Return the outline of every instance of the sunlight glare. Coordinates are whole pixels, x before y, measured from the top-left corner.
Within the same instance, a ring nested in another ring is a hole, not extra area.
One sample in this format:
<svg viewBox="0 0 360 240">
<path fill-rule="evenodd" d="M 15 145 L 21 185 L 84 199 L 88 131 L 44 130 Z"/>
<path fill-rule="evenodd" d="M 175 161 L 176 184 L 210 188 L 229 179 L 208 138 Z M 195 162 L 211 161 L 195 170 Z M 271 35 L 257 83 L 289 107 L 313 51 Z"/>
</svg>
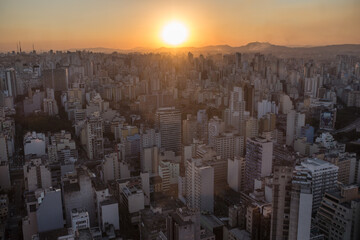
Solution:
<svg viewBox="0 0 360 240">
<path fill-rule="evenodd" d="M 180 44 L 184 42 L 187 39 L 188 35 L 188 31 L 185 25 L 180 22 L 174 21 L 173 21 L 169 23 L 163 28 L 162 34 L 162 38 L 165 43 L 175 46 Z"/>
</svg>

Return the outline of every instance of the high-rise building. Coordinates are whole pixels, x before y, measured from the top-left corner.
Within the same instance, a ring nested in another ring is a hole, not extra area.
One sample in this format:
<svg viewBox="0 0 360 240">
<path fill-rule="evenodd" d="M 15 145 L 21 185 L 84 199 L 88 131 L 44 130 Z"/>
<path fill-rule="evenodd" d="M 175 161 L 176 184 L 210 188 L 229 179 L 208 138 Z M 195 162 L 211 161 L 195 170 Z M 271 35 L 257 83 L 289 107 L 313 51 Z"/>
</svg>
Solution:
<svg viewBox="0 0 360 240">
<path fill-rule="evenodd" d="M 289 237 L 288 239 L 311 239 L 311 220 L 312 215 L 311 214 L 313 197 L 311 187 L 311 181 L 305 181 L 300 183 L 293 180 L 292 185 L 291 197 L 290 210 Z"/>
<path fill-rule="evenodd" d="M 0 190 L 7 190 L 11 189 L 12 185 L 11 187 L 10 173 L 9 168 L 9 163 L 4 161 L 1 161 L 0 164 Z"/>
<path fill-rule="evenodd" d="M 231 159 L 232 159 L 236 156 L 243 157 L 244 153 L 244 137 L 239 135 L 232 132 L 226 132 L 219 135 L 214 138 L 214 147 L 217 154 L 221 156 L 221 158 L 225 160 L 230 158 Z"/>
<path fill-rule="evenodd" d="M 272 192 L 272 208 L 271 231 L 271 235 L 270 239 L 310 239 L 311 216 L 312 198 L 311 189 L 310 187 L 311 181 L 300 183 L 293 182 L 293 167 L 275 166 L 274 170 Z"/>
<path fill-rule="evenodd" d="M 207 143 L 208 139 L 208 117 L 207 113 L 205 109 L 202 109 L 197 112 L 197 121 L 198 125 L 197 130 L 197 137 L 201 140 L 205 142 L 203 143 Z"/>
<path fill-rule="evenodd" d="M 360 197 L 358 189 L 359 187 L 355 185 L 340 185 L 339 189 L 334 189 L 336 190 L 326 192 L 324 196 L 316 216 L 318 229 L 324 235 L 325 239 L 360 239 L 360 228 L 359 230 L 360 222 Z"/>
<path fill-rule="evenodd" d="M 173 151 L 177 154 L 181 153 L 181 112 L 173 107 L 169 107 L 165 108 L 159 108 L 155 115 L 155 124 L 161 135 L 161 147 L 165 149 L 165 150 L 169 150 Z"/>
<path fill-rule="evenodd" d="M 125 162 L 120 160 L 119 157 L 119 153 L 114 152 L 116 153 L 111 153 L 104 156 L 104 160 L 102 163 L 102 168 L 104 181 L 107 182 L 111 180 L 124 179 L 129 178 L 130 176 L 130 171 L 129 167 Z"/>
<path fill-rule="evenodd" d="M 51 88 L 55 90 L 53 91 L 66 91 L 68 90 L 69 82 L 68 69 L 66 68 L 56 68 L 54 69 L 47 69 L 42 71 L 42 76 L 45 88 Z"/>
<path fill-rule="evenodd" d="M 249 84 L 245 84 L 243 87 L 244 93 L 244 100 L 246 103 L 245 110 L 249 112 L 250 112 L 250 116 L 254 116 L 255 100 L 255 91 L 254 86 Z"/>
<path fill-rule="evenodd" d="M 43 106 L 44 112 L 48 114 L 49 116 L 53 116 L 58 114 L 58 108 L 56 100 L 55 101 L 54 90 L 49 88 L 47 89 L 46 90 L 46 98 L 43 99 Z"/>
<path fill-rule="evenodd" d="M 201 233 L 200 232 L 200 213 L 195 211 L 190 210 L 186 208 L 180 208 L 168 216 L 166 221 L 167 237 L 166 239 L 171 240 L 185 239 L 190 240 L 200 240 Z"/>
<path fill-rule="evenodd" d="M 323 196 L 326 192 L 334 190 L 336 188 L 338 176 L 338 167 L 328 162 L 315 158 L 309 158 L 301 162 L 301 165 L 295 167 L 294 181 L 297 183 L 306 184 L 310 179 L 311 183 L 311 188 L 313 196 L 312 207 L 312 212 L 315 213 L 319 207 L 321 203 Z"/>
<path fill-rule="evenodd" d="M 73 231 L 78 231 L 78 230 L 90 228 L 90 221 L 88 212 L 83 208 L 75 208 L 71 210 L 71 224 Z"/>
<path fill-rule="evenodd" d="M 246 142 L 246 157 L 245 155 L 246 167 L 245 174 L 246 178 L 245 183 L 246 181 L 246 190 L 252 192 L 254 189 L 254 180 L 270 175 L 272 171 L 273 146 L 273 142 L 263 138 L 257 137 L 252 139 L 248 138 Z"/>
<path fill-rule="evenodd" d="M 17 88 L 17 81 L 16 76 L 15 69 L 11 68 L 9 68 L 5 70 L 5 77 L 3 85 L 3 89 L 7 94 L 7 96 L 11 96 L 15 98 L 16 97 L 18 93 Z"/>
<path fill-rule="evenodd" d="M 85 129 L 86 143 L 86 149 L 88 157 L 91 160 L 96 159 L 100 159 L 103 157 L 104 153 L 104 149 L 103 128 L 103 121 L 101 117 L 99 112 L 96 112 L 90 116 L 86 121 Z"/>
<path fill-rule="evenodd" d="M 231 126 L 237 130 L 239 131 L 239 133 L 243 135 L 245 126 L 243 125 L 245 124 L 244 120 L 245 104 L 243 90 L 241 87 L 235 87 L 234 86 L 233 91 L 230 92 L 229 107 L 224 113 L 225 118 L 223 119 L 226 119 L 226 124 L 228 127 Z"/>
<path fill-rule="evenodd" d="M 55 133 L 48 137 L 47 151 L 48 151 L 49 162 L 72 163 L 78 160 L 78 152 L 77 150 L 75 141 L 71 138 L 71 133 L 67 132 L 63 129 L 61 132 Z"/>
<path fill-rule="evenodd" d="M 274 167 L 273 186 L 273 208 L 271 226 L 271 239 L 287 239 L 289 232 L 290 204 L 291 197 L 292 169 L 291 167 Z"/>
<path fill-rule="evenodd" d="M 259 132 L 259 128 L 258 119 L 254 118 L 255 117 L 250 117 L 247 121 L 246 119 L 245 128 L 245 142 L 247 138 L 252 138 L 257 137 Z"/>
<path fill-rule="evenodd" d="M 242 63 L 241 58 L 241 53 L 237 52 L 235 54 L 235 67 L 237 68 L 241 68 L 242 67 L 241 64 Z"/>
<path fill-rule="evenodd" d="M 26 201 L 25 201 L 27 213 L 27 216 L 23 218 L 22 223 L 23 239 L 27 240 L 31 240 L 33 235 L 37 233 L 41 233 L 64 228 L 63 210 L 62 205 L 62 194 L 61 189 L 47 188 L 45 189 L 37 189 L 36 191 L 27 193 L 25 197 Z"/>
<path fill-rule="evenodd" d="M 189 115 L 188 113 L 187 118 L 182 121 L 182 131 L 183 135 L 182 137 L 183 141 L 182 141 L 184 145 L 188 145 L 192 144 L 194 138 L 197 138 L 198 134 L 198 124 L 197 119 L 190 114 Z"/>
<path fill-rule="evenodd" d="M 8 153 L 8 149 L 7 138 L 5 134 L 1 133 L 0 134 L 0 162 L 8 162 L 9 157 Z"/>
<path fill-rule="evenodd" d="M 140 139 L 140 165 L 142 172 L 148 171 L 146 172 L 156 173 L 158 170 L 158 156 L 159 150 L 161 146 L 161 137 L 160 132 L 159 132 L 154 129 L 146 129 L 141 132 Z"/>
<path fill-rule="evenodd" d="M 227 184 L 228 182 L 229 187 L 235 191 L 238 192 L 242 191 L 244 189 L 245 181 L 245 159 L 241 157 L 234 157 L 233 159 L 229 158 L 228 159 Z"/>
<path fill-rule="evenodd" d="M 43 162 L 41 158 L 37 158 L 35 159 L 31 159 L 26 162 L 23 167 L 24 176 L 25 188 L 29 191 L 34 191 L 39 188 L 48 188 L 52 186 L 50 167 L 46 164 Z"/>
<path fill-rule="evenodd" d="M 291 146 L 293 146 L 294 142 L 294 141 L 296 138 L 301 136 L 301 129 L 304 125 L 305 127 L 305 115 L 306 114 L 297 112 L 294 110 L 290 110 L 288 114 L 287 113 L 286 130 L 286 145 Z"/>
<path fill-rule="evenodd" d="M 217 136 L 221 133 L 225 131 L 225 123 L 219 118 L 215 116 L 209 120 L 208 127 L 208 143 L 210 146 L 214 146 L 215 137 Z"/>
<path fill-rule="evenodd" d="M 204 164 L 201 158 L 193 158 L 186 161 L 186 194 L 187 198 L 186 201 L 188 208 L 194 210 L 199 211 L 203 211 L 214 212 L 214 168 L 208 165 Z"/>
<path fill-rule="evenodd" d="M 62 184 L 63 201 L 67 227 L 72 227 L 71 217 L 72 209 L 84 208 L 88 212 L 90 223 L 90 227 L 97 226 L 96 222 L 96 212 L 95 195 L 93 186 L 91 178 L 92 176 L 88 173 L 86 168 L 76 168 L 76 171 L 69 173 L 67 173 L 61 178 Z"/>
</svg>

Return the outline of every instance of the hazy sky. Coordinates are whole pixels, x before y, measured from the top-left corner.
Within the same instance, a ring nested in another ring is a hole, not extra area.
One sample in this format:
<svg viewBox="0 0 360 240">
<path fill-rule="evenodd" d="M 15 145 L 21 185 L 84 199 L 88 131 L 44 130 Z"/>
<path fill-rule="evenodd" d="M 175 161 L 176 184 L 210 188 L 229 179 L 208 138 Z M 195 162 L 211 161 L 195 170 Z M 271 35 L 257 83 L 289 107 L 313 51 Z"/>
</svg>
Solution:
<svg viewBox="0 0 360 240">
<path fill-rule="evenodd" d="M 148 47 L 152 48 L 166 46 L 160 39 L 161 30 L 166 23 L 174 19 L 183 22 L 189 29 L 189 38 L 184 46 L 200 46 L 220 44 L 228 44 L 232 46 L 239 46 L 254 41 L 269 42 L 282 45 L 319 45 L 349 43 L 360 43 L 360 0 L 184 0 L 180 1 L 162 0 L 0 0 L 0 51 L 16 50 L 16 42 L 21 41 L 23 50 L 31 50 L 33 42 L 37 50 L 97 47 L 121 48 L 126 49 L 138 47 Z"/>
</svg>

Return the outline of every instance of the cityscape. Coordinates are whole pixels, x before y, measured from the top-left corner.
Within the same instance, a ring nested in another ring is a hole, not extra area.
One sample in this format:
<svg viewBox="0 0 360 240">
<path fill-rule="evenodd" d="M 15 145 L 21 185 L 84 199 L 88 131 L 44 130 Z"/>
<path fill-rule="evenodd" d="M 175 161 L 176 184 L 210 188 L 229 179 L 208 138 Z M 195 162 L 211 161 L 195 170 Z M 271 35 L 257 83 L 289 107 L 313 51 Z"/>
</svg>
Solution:
<svg viewBox="0 0 360 240">
<path fill-rule="evenodd" d="M 2 0 L 0 7 L 0 240 L 131 240 L 334 240 L 359 240 L 360 236 L 360 3 L 352 0 L 310 1 L 235 1 L 231 0 L 193 1 L 88 1 Z"/>
</svg>

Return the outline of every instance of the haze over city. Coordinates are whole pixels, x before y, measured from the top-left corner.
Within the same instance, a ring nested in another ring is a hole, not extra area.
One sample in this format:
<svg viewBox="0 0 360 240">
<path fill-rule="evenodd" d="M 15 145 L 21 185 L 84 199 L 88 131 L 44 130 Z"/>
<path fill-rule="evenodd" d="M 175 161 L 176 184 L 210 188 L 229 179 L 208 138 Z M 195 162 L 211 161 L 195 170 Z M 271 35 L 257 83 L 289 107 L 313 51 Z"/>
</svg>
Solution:
<svg viewBox="0 0 360 240">
<path fill-rule="evenodd" d="M 147 48 L 155 48 L 170 46 L 161 39 L 161 31 L 168 22 L 175 20 L 181 22 L 188 28 L 189 34 L 188 38 L 180 46 L 200 47 L 210 45 L 223 45 L 240 46 L 252 42 L 268 42 L 278 45 L 301 46 L 310 46 L 341 44 L 360 44 L 359 14 L 360 2 L 356 0 L 319 0 L 315 1 L 307 0 L 298 1 L 292 0 L 258 0 L 254 1 L 242 0 L 229 0 L 224 2 L 219 0 L 181 1 L 170 1 L 160 0 L 146 1 L 112 0 L 106 1 L 88 0 L 70 1 L 22 0 L 18 1 L 2 0 L 0 11 L 0 51 L 10 51 L 16 49 L 16 43 L 20 41 L 24 51 L 32 50 L 33 43 L 37 50 L 61 50 L 100 47 L 123 49 L 128 49 L 140 47 Z"/>
<path fill-rule="evenodd" d="M 288 240 L 360 240 L 360 0 L 354 0 L 61 0 L 0 0 L 0 240 Z"/>
</svg>

